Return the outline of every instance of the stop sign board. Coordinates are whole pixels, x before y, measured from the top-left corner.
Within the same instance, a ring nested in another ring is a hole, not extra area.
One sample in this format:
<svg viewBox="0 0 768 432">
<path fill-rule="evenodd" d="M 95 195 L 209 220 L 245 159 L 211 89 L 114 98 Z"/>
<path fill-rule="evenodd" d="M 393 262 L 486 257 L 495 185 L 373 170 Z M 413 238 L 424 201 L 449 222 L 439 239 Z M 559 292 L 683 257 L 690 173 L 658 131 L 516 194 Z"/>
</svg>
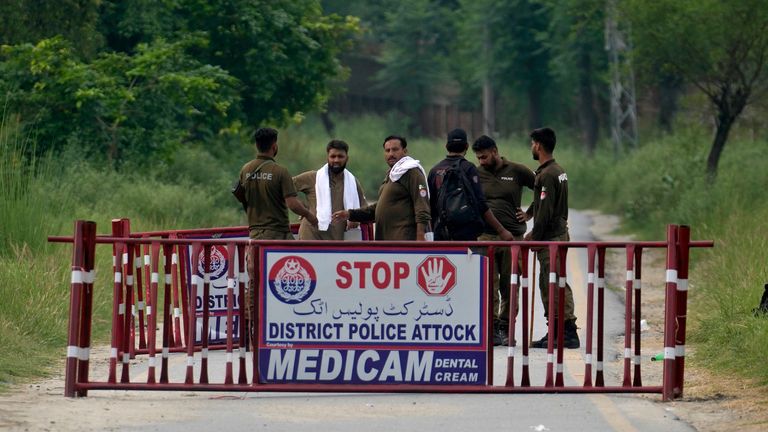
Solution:
<svg viewBox="0 0 768 432">
<path fill-rule="evenodd" d="M 444 256 L 427 256 L 417 268 L 418 277 L 417 282 L 418 286 L 427 294 L 431 296 L 445 296 L 456 284 L 456 267 L 449 259 Z"/>
</svg>

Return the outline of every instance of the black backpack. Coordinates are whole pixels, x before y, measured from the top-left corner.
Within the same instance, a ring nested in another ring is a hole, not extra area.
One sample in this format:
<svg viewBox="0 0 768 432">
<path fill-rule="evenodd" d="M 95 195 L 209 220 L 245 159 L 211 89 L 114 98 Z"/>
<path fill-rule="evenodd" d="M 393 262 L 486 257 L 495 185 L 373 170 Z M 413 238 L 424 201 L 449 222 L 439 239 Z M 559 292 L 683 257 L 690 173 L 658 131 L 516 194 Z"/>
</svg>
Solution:
<svg viewBox="0 0 768 432">
<path fill-rule="evenodd" d="M 472 184 L 460 164 L 463 160 L 459 159 L 446 169 L 443 175 L 441 184 L 438 190 L 437 205 L 439 212 L 439 225 L 450 233 L 454 231 L 467 231 L 467 227 L 472 226 L 476 233 L 480 233 L 484 225 Z"/>
</svg>

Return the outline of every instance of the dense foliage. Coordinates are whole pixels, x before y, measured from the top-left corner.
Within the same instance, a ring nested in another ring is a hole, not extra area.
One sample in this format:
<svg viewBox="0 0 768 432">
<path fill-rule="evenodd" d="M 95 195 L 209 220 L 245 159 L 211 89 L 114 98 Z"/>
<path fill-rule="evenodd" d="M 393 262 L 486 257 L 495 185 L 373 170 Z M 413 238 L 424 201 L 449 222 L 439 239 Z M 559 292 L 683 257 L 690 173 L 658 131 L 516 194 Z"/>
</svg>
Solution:
<svg viewBox="0 0 768 432">
<path fill-rule="evenodd" d="M 14 45 L 3 45 L 0 55 L 0 91 L 9 110 L 19 114 L 24 126 L 34 127 L 39 151 L 59 151 L 70 146 L 102 159 L 145 161 L 155 157 L 168 159 L 183 142 L 210 143 L 223 135 L 235 135 L 265 122 L 283 123 L 304 112 L 321 109 L 328 98 L 333 81 L 345 75 L 337 57 L 356 31 L 356 19 L 323 14 L 318 1 L 132 1 L 81 2 L 79 21 L 60 14 L 49 14 L 51 22 L 36 32 L 16 23 L 5 28 L 1 40 Z M 10 16 L 35 28 L 42 16 L 32 4 L 54 5 L 59 2 L 18 2 L 19 6 L 3 5 Z M 41 29 L 62 28 L 60 35 Z"/>
</svg>

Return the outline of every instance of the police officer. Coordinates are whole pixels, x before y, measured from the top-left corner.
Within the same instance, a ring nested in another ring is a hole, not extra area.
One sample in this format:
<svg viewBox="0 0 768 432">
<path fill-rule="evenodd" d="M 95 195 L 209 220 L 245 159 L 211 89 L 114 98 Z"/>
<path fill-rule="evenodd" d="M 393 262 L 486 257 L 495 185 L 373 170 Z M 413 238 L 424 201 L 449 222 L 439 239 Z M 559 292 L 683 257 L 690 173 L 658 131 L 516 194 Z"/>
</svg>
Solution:
<svg viewBox="0 0 768 432">
<path fill-rule="evenodd" d="M 496 234 L 503 240 L 514 240 L 513 236 L 497 219 L 487 203 L 476 167 L 464 158 L 469 145 L 466 132 L 462 129 L 456 128 L 448 133 L 445 147 L 448 153 L 446 158 L 436 164 L 430 171 L 427 180 L 429 187 L 432 217 L 435 231 L 435 240 L 454 240 L 475 241 L 483 230 L 487 229 Z M 464 192 L 472 195 L 472 200 L 475 204 L 478 219 L 475 224 L 456 227 L 448 227 L 440 216 L 441 211 L 439 198 L 446 172 L 456 164 L 473 188 Z"/>
<path fill-rule="evenodd" d="M 375 221 L 375 240 L 426 240 L 429 232 L 431 218 L 428 192 L 425 172 L 419 162 L 408 155 L 407 142 L 404 137 L 392 135 L 385 138 L 383 145 L 385 161 L 390 168 L 379 190 L 379 197 L 376 203 L 356 209 L 335 211 L 333 215 L 333 220 L 348 220 L 356 222 L 366 222 Z"/>
<path fill-rule="evenodd" d="M 240 172 L 237 190 L 243 191 L 235 196 L 242 202 L 246 211 L 249 228 L 249 237 L 253 239 L 276 240 L 292 240 L 287 210 L 289 208 L 295 213 L 303 217 L 313 225 L 317 225 L 317 219 L 297 197 L 297 193 L 292 178 L 287 169 L 275 162 L 275 158 L 278 152 L 278 132 L 271 128 L 261 128 L 256 131 L 255 138 L 257 157 L 244 165 Z M 257 278 L 255 260 L 248 255 L 247 262 L 249 277 L 248 289 L 246 291 L 246 302 L 250 316 L 251 308 L 250 293 L 255 292 Z"/>
<path fill-rule="evenodd" d="M 526 223 L 517 219 L 517 211 L 521 206 L 523 188 L 533 189 L 535 177 L 533 172 L 524 165 L 510 161 L 499 155 L 496 142 L 485 134 L 473 142 L 472 147 L 479 164 L 478 172 L 480 183 L 489 207 L 502 226 L 511 232 L 514 240 L 522 240 L 526 229 Z M 509 282 L 511 278 L 511 256 L 509 248 L 495 248 L 494 267 L 492 275 L 494 283 L 494 345 L 509 345 L 508 329 L 510 312 L 509 295 Z M 478 240 L 485 241 L 497 241 L 502 239 L 495 230 L 486 228 Z"/>
<path fill-rule="evenodd" d="M 532 208 L 534 222 L 532 231 L 526 234 L 525 240 L 542 241 L 568 241 L 568 188 L 567 175 L 561 166 L 557 164 L 553 156 L 556 140 L 555 131 L 546 127 L 533 130 L 530 135 L 531 139 L 531 150 L 533 159 L 539 161 L 539 168 L 535 171 L 534 202 Z M 566 283 L 565 292 L 564 318 L 565 322 L 564 348 L 579 348 L 580 343 L 577 331 L 572 288 Z M 548 317 L 549 273 L 549 248 L 543 247 L 537 253 L 540 265 L 539 285 L 546 318 Z M 539 340 L 532 343 L 533 348 L 547 348 L 548 336 L 546 335 Z M 521 211 L 517 214 L 524 220 L 531 216 Z M 555 311 L 558 311 L 558 296 L 555 290 Z"/>
</svg>

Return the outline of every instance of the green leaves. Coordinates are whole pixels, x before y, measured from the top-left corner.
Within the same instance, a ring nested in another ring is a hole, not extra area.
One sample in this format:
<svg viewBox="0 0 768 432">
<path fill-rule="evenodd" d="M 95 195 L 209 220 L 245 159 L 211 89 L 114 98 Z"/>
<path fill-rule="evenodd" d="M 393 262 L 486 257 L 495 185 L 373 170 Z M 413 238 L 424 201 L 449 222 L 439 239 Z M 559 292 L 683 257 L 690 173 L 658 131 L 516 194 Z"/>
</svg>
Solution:
<svg viewBox="0 0 768 432">
<path fill-rule="evenodd" d="M 23 120 L 35 126 L 41 151 L 62 149 L 74 141 L 84 152 L 115 162 L 134 155 L 169 157 L 176 146 L 187 140 L 201 140 L 217 133 L 238 119 L 237 111 L 239 82 L 221 68 L 200 63 L 187 53 L 188 48 L 200 45 L 200 39 L 191 36 L 172 43 L 160 39 L 150 44 L 139 44 L 136 54 L 112 53 L 101 54 L 90 63 L 80 61 L 72 53 L 69 43 L 60 38 L 44 40 L 34 46 L 29 44 L 4 48 L 0 60 L 0 71 L 5 78 L 0 83 L 0 92 L 8 94 L 9 107 L 21 114 Z"/>
</svg>

